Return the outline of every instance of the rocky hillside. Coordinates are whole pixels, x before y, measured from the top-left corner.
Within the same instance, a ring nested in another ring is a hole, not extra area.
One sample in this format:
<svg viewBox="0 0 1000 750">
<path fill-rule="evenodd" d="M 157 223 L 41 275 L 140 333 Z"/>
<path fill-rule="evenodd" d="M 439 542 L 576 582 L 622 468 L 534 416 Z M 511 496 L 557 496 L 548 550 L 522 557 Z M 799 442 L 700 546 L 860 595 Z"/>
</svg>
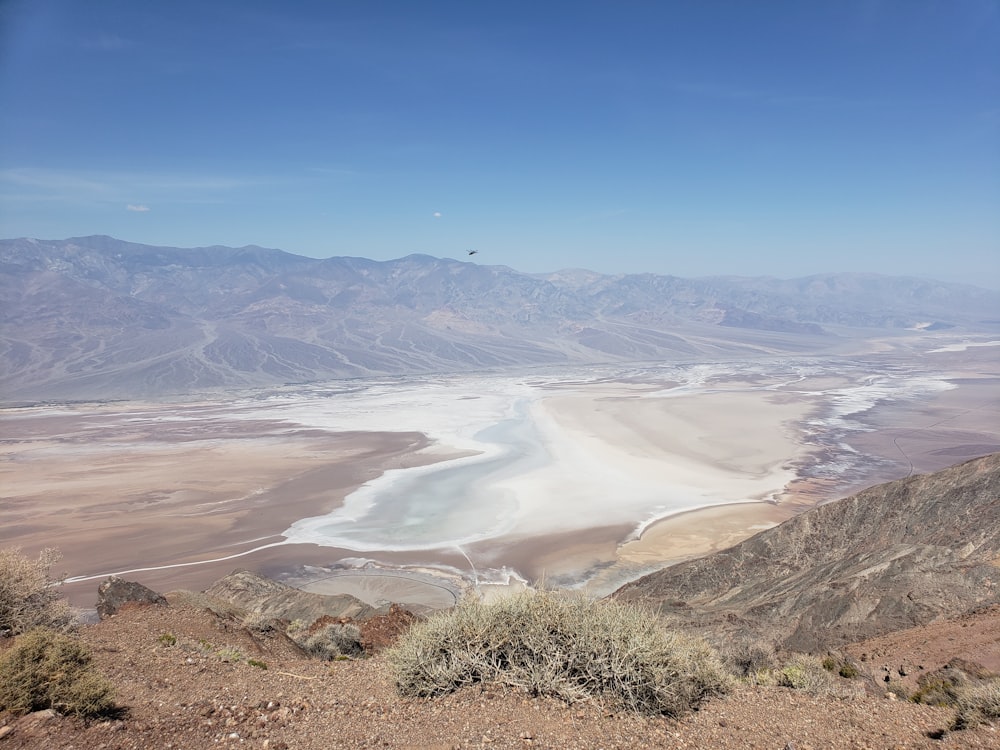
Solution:
<svg viewBox="0 0 1000 750">
<path fill-rule="evenodd" d="M 0 712 L 0 749 L 15 750 L 142 750 L 161 747 L 194 750 L 235 747 L 263 750 L 329 750 L 333 748 L 489 749 L 620 749 L 652 748 L 718 750 L 733 748 L 859 749 L 982 749 L 1000 747 L 1000 727 L 991 724 L 950 732 L 956 709 L 898 700 L 881 686 L 882 665 L 916 664 L 931 676 L 962 655 L 964 642 L 997 644 L 1000 608 L 883 638 L 876 644 L 856 644 L 856 652 L 871 654 L 857 677 L 838 680 L 832 693 L 816 693 L 783 687 L 739 686 L 679 719 L 624 714 L 591 702 L 571 704 L 496 686 L 475 685 L 436 699 L 400 698 L 381 654 L 333 661 L 310 658 L 279 632 L 246 628 L 238 618 L 204 605 L 207 599 L 179 593 L 167 594 L 167 605 L 125 606 L 114 616 L 82 629 L 78 639 L 91 651 L 96 669 L 113 683 L 120 713 L 107 719 L 86 721 L 45 710 L 19 717 Z M 11 645 L 0 639 L 0 653 Z"/>
<path fill-rule="evenodd" d="M 664 569 L 628 584 L 614 594 L 621 599 L 649 604 L 690 626 L 719 635 L 750 634 L 794 651 L 818 651 L 927 623 L 1000 601 L 1000 454 L 993 454 L 928 475 L 915 476 L 870 488 L 850 497 L 813 509 L 724 551 Z"/>
<path fill-rule="evenodd" d="M 975 332 L 1000 330 L 1000 292 L 911 278 L 847 274 L 789 280 L 721 277 L 694 280 L 648 274 L 611 276 L 579 271 L 530 276 L 511 269 L 416 255 L 385 262 L 348 257 L 314 259 L 257 247 L 164 248 L 96 236 L 54 241 L 28 239 L 0 240 L 0 376 L 4 400 L 87 399 L 166 395 L 209 389 L 269 385 L 371 375 L 455 371 L 538 364 L 757 355 L 779 352 L 823 351 L 839 344 L 846 330 L 935 329 Z"/>
</svg>

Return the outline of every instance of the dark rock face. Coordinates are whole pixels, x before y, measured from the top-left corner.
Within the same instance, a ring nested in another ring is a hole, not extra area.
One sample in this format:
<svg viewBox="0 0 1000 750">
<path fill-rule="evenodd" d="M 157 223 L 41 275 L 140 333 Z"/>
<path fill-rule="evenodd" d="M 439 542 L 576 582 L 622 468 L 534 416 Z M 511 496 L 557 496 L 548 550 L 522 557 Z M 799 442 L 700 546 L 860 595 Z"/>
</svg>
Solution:
<svg viewBox="0 0 1000 750">
<path fill-rule="evenodd" d="M 930 474 L 875 486 L 850 497 L 813 509 L 724 551 L 664 569 L 627 584 L 612 595 L 621 599 L 651 604 L 685 624 L 723 637 L 736 633 L 748 633 L 795 651 L 819 651 L 959 613 L 1000 600 L 1000 456 L 999 452 Z"/>
<path fill-rule="evenodd" d="M 102 619 L 115 615 L 125 604 L 154 605 L 165 606 L 169 603 L 162 595 L 137 582 L 126 581 L 116 576 L 111 576 L 99 586 L 96 607 L 98 615 Z"/>
</svg>

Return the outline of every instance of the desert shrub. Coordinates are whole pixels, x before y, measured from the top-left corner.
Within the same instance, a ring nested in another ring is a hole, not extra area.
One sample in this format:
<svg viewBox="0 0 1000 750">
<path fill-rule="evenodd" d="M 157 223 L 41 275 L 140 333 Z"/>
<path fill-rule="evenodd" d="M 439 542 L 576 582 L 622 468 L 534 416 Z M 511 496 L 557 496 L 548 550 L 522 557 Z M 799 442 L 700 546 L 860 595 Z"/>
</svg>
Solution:
<svg viewBox="0 0 1000 750">
<path fill-rule="evenodd" d="M 824 669 L 829 672 L 838 674 L 847 679 L 853 679 L 859 675 L 859 670 L 853 663 L 846 658 L 832 654 L 828 654 L 821 659 L 821 664 Z"/>
<path fill-rule="evenodd" d="M 643 712 L 676 716 L 697 706 L 705 697 L 725 692 L 730 680 L 714 651 L 703 640 L 670 632 L 657 615 L 617 601 L 592 602 L 579 597 L 562 597 L 552 592 L 524 592 L 487 604 L 469 597 L 454 608 L 414 625 L 385 653 L 400 693 L 409 696 L 438 696 L 475 683 L 498 683 L 522 689 L 534 695 L 552 695 L 570 701 L 599 696 L 622 708 Z"/>
<path fill-rule="evenodd" d="M 247 660 L 247 664 L 264 670 L 268 670 L 268 665 L 263 661 L 251 658 Z"/>
<path fill-rule="evenodd" d="M 177 644 L 177 638 L 171 633 L 163 633 L 157 639 L 159 643 L 165 646 L 169 647 L 173 646 Z"/>
<path fill-rule="evenodd" d="M 885 685 L 887 692 L 893 694 L 898 698 L 904 700 L 910 700 L 910 696 L 904 684 L 894 680 Z"/>
<path fill-rule="evenodd" d="M 860 673 L 857 667 L 849 662 L 845 661 L 841 663 L 837 673 L 842 677 L 848 679 L 856 678 Z"/>
<path fill-rule="evenodd" d="M 918 688 L 911 696 L 910 700 L 916 703 L 942 707 L 948 707 L 957 705 L 958 691 L 954 682 L 948 679 L 933 678 L 920 680 L 918 684 Z"/>
<path fill-rule="evenodd" d="M 980 684 L 962 688 L 958 690 L 957 699 L 958 712 L 954 725 L 954 729 L 962 729 L 971 728 L 986 722 L 1000 719 L 1000 678 L 992 678 Z"/>
<path fill-rule="evenodd" d="M 773 645 L 763 641 L 747 637 L 743 637 L 729 641 L 719 649 L 720 658 L 734 675 L 752 682 L 756 682 L 759 675 L 764 674 L 775 668 L 778 663 Z"/>
<path fill-rule="evenodd" d="M 795 654 L 790 659 L 787 664 L 776 673 L 776 685 L 804 691 L 815 695 L 835 692 L 835 679 L 831 673 L 825 669 L 822 660 L 818 657 L 802 654 Z"/>
<path fill-rule="evenodd" d="M 52 573 L 52 567 L 61 557 L 55 549 L 44 549 L 35 560 L 23 556 L 19 548 L 0 549 L 0 635 L 16 635 L 36 627 L 62 628 L 69 624 L 71 617 L 69 606 L 59 593 L 58 586 L 59 581 Z"/>
<path fill-rule="evenodd" d="M 272 617 L 256 612 L 252 612 L 245 615 L 242 620 L 242 624 L 249 632 L 257 634 L 266 634 L 271 632 L 275 629 L 276 619 Z"/>
<path fill-rule="evenodd" d="M 112 686 L 92 667 L 89 653 L 73 639 L 49 629 L 39 628 L 19 636 L 12 647 L 0 659 L 0 709 L 19 714 L 51 708 L 60 712 L 85 717 L 94 717 L 112 712 L 114 707 Z"/>
<path fill-rule="evenodd" d="M 361 642 L 361 634 L 357 625 L 336 623 L 326 625 L 317 628 L 293 627 L 294 621 L 287 631 L 287 635 L 309 654 L 327 660 L 331 660 L 341 657 L 361 656 L 364 652 Z"/>
</svg>

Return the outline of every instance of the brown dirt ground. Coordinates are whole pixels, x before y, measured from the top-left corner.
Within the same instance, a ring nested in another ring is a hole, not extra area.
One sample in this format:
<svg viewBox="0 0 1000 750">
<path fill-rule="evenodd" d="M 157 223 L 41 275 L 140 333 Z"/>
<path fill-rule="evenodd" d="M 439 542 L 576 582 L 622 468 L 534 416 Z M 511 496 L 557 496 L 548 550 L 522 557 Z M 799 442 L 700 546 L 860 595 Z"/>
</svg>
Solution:
<svg viewBox="0 0 1000 750">
<path fill-rule="evenodd" d="M 569 704 L 498 687 L 472 688 L 438 699 L 410 699 L 398 697 L 382 656 L 357 660 L 326 662 L 305 658 L 282 636 L 258 636 L 173 594 L 170 607 L 132 607 L 105 621 L 82 627 L 79 637 L 91 649 L 97 666 L 116 686 L 122 715 L 114 720 L 89 722 L 42 712 L 19 718 L 0 713 L 0 750 L 29 748 L 93 750 L 185 749 L 239 747 L 275 750 L 326 750 L 333 748 L 764 748 L 807 750 L 830 748 L 1000 748 L 1000 726 L 987 725 L 960 732 L 944 732 L 955 715 L 951 709 L 919 705 L 886 697 L 877 679 L 882 665 L 919 663 L 927 670 L 939 667 L 958 654 L 968 656 L 969 646 L 985 660 L 1000 655 L 1000 607 L 924 628 L 913 629 L 847 649 L 856 655 L 864 652 L 873 670 L 870 680 L 855 678 L 852 698 L 816 697 L 788 689 L 741 687 L 679 720 L 615 713 L 595 703 Z M 166 633 L 177 639 L 172 646 L 160 640 Z M 267 669 L 248 663 L 251 659 L 266 664 Z"/>
</svg>

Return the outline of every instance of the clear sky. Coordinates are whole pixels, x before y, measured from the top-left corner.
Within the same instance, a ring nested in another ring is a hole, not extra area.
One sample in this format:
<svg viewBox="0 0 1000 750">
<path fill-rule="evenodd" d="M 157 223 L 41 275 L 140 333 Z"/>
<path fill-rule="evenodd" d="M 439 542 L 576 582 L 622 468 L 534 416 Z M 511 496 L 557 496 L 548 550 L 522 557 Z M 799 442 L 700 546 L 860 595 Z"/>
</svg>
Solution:
<svg viewBox="0 0 1000 750">
<path fill-rule="evenodd" d="M 610 273 L 654 272 L 688 277 L 719 274 L 793 276 L 832 271 L 863 271 L 924 276 L 1000 288 L 1000 0 L 720 0 L 479 2 L 362 0 L 318 2 L 71 0 L 0 0 L 0 236 L 56 239 L 97 233 L 149 244 L 188 246 L 255 244 L 317 257 L 348 255 L 384 260 L 416 252 L 465 259 L 468 247 L 480 250 L 475 260 L 533 273 L 575 267 Z"/>
</svg>

